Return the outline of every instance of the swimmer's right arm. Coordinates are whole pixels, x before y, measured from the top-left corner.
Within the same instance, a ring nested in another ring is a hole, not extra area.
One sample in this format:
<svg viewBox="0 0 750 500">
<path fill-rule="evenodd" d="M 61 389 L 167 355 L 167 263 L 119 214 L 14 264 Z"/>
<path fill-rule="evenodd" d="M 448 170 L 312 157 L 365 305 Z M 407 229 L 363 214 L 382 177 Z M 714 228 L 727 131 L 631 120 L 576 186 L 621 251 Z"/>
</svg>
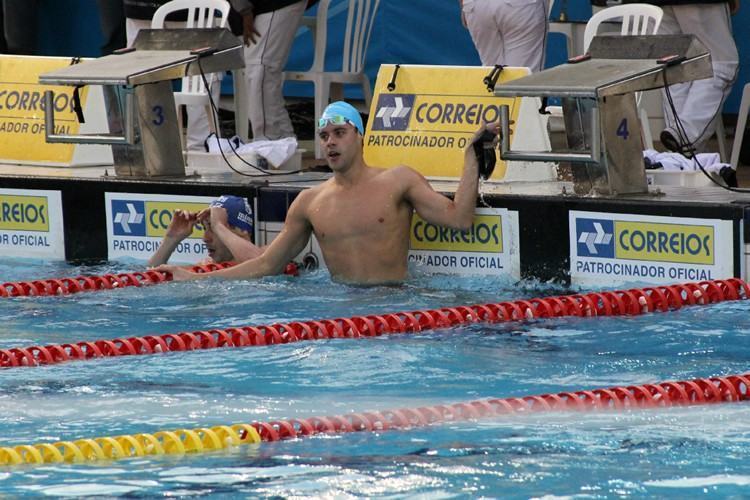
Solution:
<svg viewBox="0 0 750 500">
<path fill-rule="evenodd" d="M 307 201 L 310 197 L 309 192 L 305 191 L 298 196 L 290 207 L 282 231 L 266 249 L 264 253 L 255 259 L 249 260 L 229 268 L 207 273 L 194 273 L 178 266 L 164 265 L 157 267 L 156 271 L 171 272 L 175 281 L 195 280 L 216 277 L 224 279 L 248 279 L 280 274 L 288 262 L 302 251 L 309 240 L 312 230 L 307 214 Z"/>
<path fill-rule="evenodd" d="M 163 239 L 158 249 L 151 257 L 147 263 L 148 267 L 154 267 L 163 264 L 167 262 L 178 245 L 186 238 L 190 236 L 197 221 L 197 215 L 183 210 L 177 209 L 174 213 Z"/>
</svg>

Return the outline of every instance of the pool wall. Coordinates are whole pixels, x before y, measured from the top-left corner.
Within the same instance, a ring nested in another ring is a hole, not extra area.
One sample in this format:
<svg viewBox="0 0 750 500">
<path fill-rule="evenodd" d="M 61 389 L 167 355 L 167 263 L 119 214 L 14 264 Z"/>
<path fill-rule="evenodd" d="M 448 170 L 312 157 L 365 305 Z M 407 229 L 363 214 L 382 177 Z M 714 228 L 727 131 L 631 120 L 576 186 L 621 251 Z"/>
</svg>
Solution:
<svg viewBox="0 0 750 500">
<path fill-rule="evenodd" d="M 705 196 L 687 191 L 675 195 L 597 198 L 560 195 L 486 194 L 483 199 L 490 207 L 504 209 L 517 220 L 518 227 L 513 239 L 521 277 L 585 285 L 624 283 L 660 284 L 736 277 L 746 279 L 746 243 L 750 238 L 744 222 L 750 200 Z M 256 208 L 256 242 L 263 244 L 271 241 L 281 228 L 288 207 L 301 190 L 320 181 L 320 177 L 276 184 L 254 179 L 245 183 L 184 180 L 144 180 L 4 176 L 0 185 L 0 233 L 22 233 L 24 228 L 11 203 L 19 203 L 18 193 L 38 201 L 50 192 L 59 193 L 62 216 L 62 237 L 64 241 L 64 259 L 73 262 L 108 260 L 108 239 L 113 238 L 112 227 L 124 217 L 106 208 L 106 198 L 132 194 L 179 199 L 190 196 L 214 197 L 226 193 L 247 197 Z M 0 241 L 5 256 L 29 256 L 31 240 L 6 238 Z M 135 220 L 143 221 L 148 232 L 148 214 L 136 215 L 137 208 L 130 208 Z M 304 252 L 320 253 L 313 241 Z M 449 272 L 461 273 L 460 265 Z M 50 213 L 58 210 L 52 205 L 48 205 Z"/>
</svg>

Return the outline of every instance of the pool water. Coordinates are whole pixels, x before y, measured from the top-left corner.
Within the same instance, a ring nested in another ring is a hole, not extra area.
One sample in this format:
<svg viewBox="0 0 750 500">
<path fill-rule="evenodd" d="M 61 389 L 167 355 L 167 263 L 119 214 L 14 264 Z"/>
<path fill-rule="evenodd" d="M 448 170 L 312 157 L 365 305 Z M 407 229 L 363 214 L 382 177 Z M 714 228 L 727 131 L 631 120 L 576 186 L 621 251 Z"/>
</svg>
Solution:
<svg viewBox="0 0 750 500">
<path fill-rule="evenodd" d="M 0 446 L 197 427 L 451 403 L 490 397 L 508 397 L 745 373 L 750 359 L 750 303 L 743 300 L 634 317 L 545 319 L 503 324 L 478 324 L 413 334 L 113 358 L 31 368 L 0 370 Z M 60 496 L 351 497 L 623 497 L 750 496 L 750 470 L 745 463 L 750 436 L 750 407 L 746 402 L 698 407 L 580 413 L 541 413 L 386 432 L 326 435 L 186 456 L 152 456 L 105 462 L 0 468 L 0 496 Z M 571 293 L 553 284 L 425 275 L 418 272 L 404 286 L 361 288 L 332 283 L 323 270 L 297 278 L 276 277 L 255 281 L 177 283 L 66 296 L 0 299 L 0 348 L 112 338 L 494 302 Z M 87 267 L 22 262 L 0 265 L 0 280 L 7 281 L 133 271 L 124 265 Z"/>
</svg>

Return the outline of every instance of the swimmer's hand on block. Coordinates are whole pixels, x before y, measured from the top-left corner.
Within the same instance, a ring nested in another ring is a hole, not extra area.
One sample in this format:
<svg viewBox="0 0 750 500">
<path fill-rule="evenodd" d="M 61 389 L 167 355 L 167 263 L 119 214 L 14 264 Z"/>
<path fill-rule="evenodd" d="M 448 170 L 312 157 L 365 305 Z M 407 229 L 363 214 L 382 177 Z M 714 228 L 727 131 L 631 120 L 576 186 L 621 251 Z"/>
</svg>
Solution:
<svg viewBox="0 0 750 500">
<path fill-rule="evenodd" d="M 497 141 L 497 135 L 489 130 L 485 129 L 479 137 L 475 139 L 472 144 L 478 165 L 478 171 L 480 179 L 487 180 L 492 174 L 496 164 L 496 156 L 495 149 Z"/>
<path fill-rule="evenodd" d="M 497 123 L 488 123 L 481 127 L 474 135 L 471 145 L 472 150 L 477 162 L 479 177 L 483 180 L 489 179 L 493 174 L 497 161 L 496 147 L 501 139 L 500 134 L 500 122 Z M 505 176 L 505 168 L 494 177 L 499 180 Z"/>
</svg>

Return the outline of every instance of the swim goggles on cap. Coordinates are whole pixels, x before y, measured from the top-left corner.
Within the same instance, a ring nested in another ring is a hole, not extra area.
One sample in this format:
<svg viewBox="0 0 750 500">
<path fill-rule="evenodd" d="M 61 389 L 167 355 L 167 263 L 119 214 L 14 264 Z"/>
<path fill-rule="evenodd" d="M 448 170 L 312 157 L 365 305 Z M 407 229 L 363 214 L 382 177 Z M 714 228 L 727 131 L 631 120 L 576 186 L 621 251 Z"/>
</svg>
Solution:
<svg viewBox="0 0 750 500">
<path fill-rule="evenodd" d="M 341 125 L 348 124 L 352 125 L 356 130 L 357 127 L 352 121 L 345 117 L 341 115 L 333 115 L 331 116 L 327 116 L 321 117 L 318 121 L 318 128 L 321 129 L 325 127 L 329 124 L 334 125 Z"/>
</svg>

